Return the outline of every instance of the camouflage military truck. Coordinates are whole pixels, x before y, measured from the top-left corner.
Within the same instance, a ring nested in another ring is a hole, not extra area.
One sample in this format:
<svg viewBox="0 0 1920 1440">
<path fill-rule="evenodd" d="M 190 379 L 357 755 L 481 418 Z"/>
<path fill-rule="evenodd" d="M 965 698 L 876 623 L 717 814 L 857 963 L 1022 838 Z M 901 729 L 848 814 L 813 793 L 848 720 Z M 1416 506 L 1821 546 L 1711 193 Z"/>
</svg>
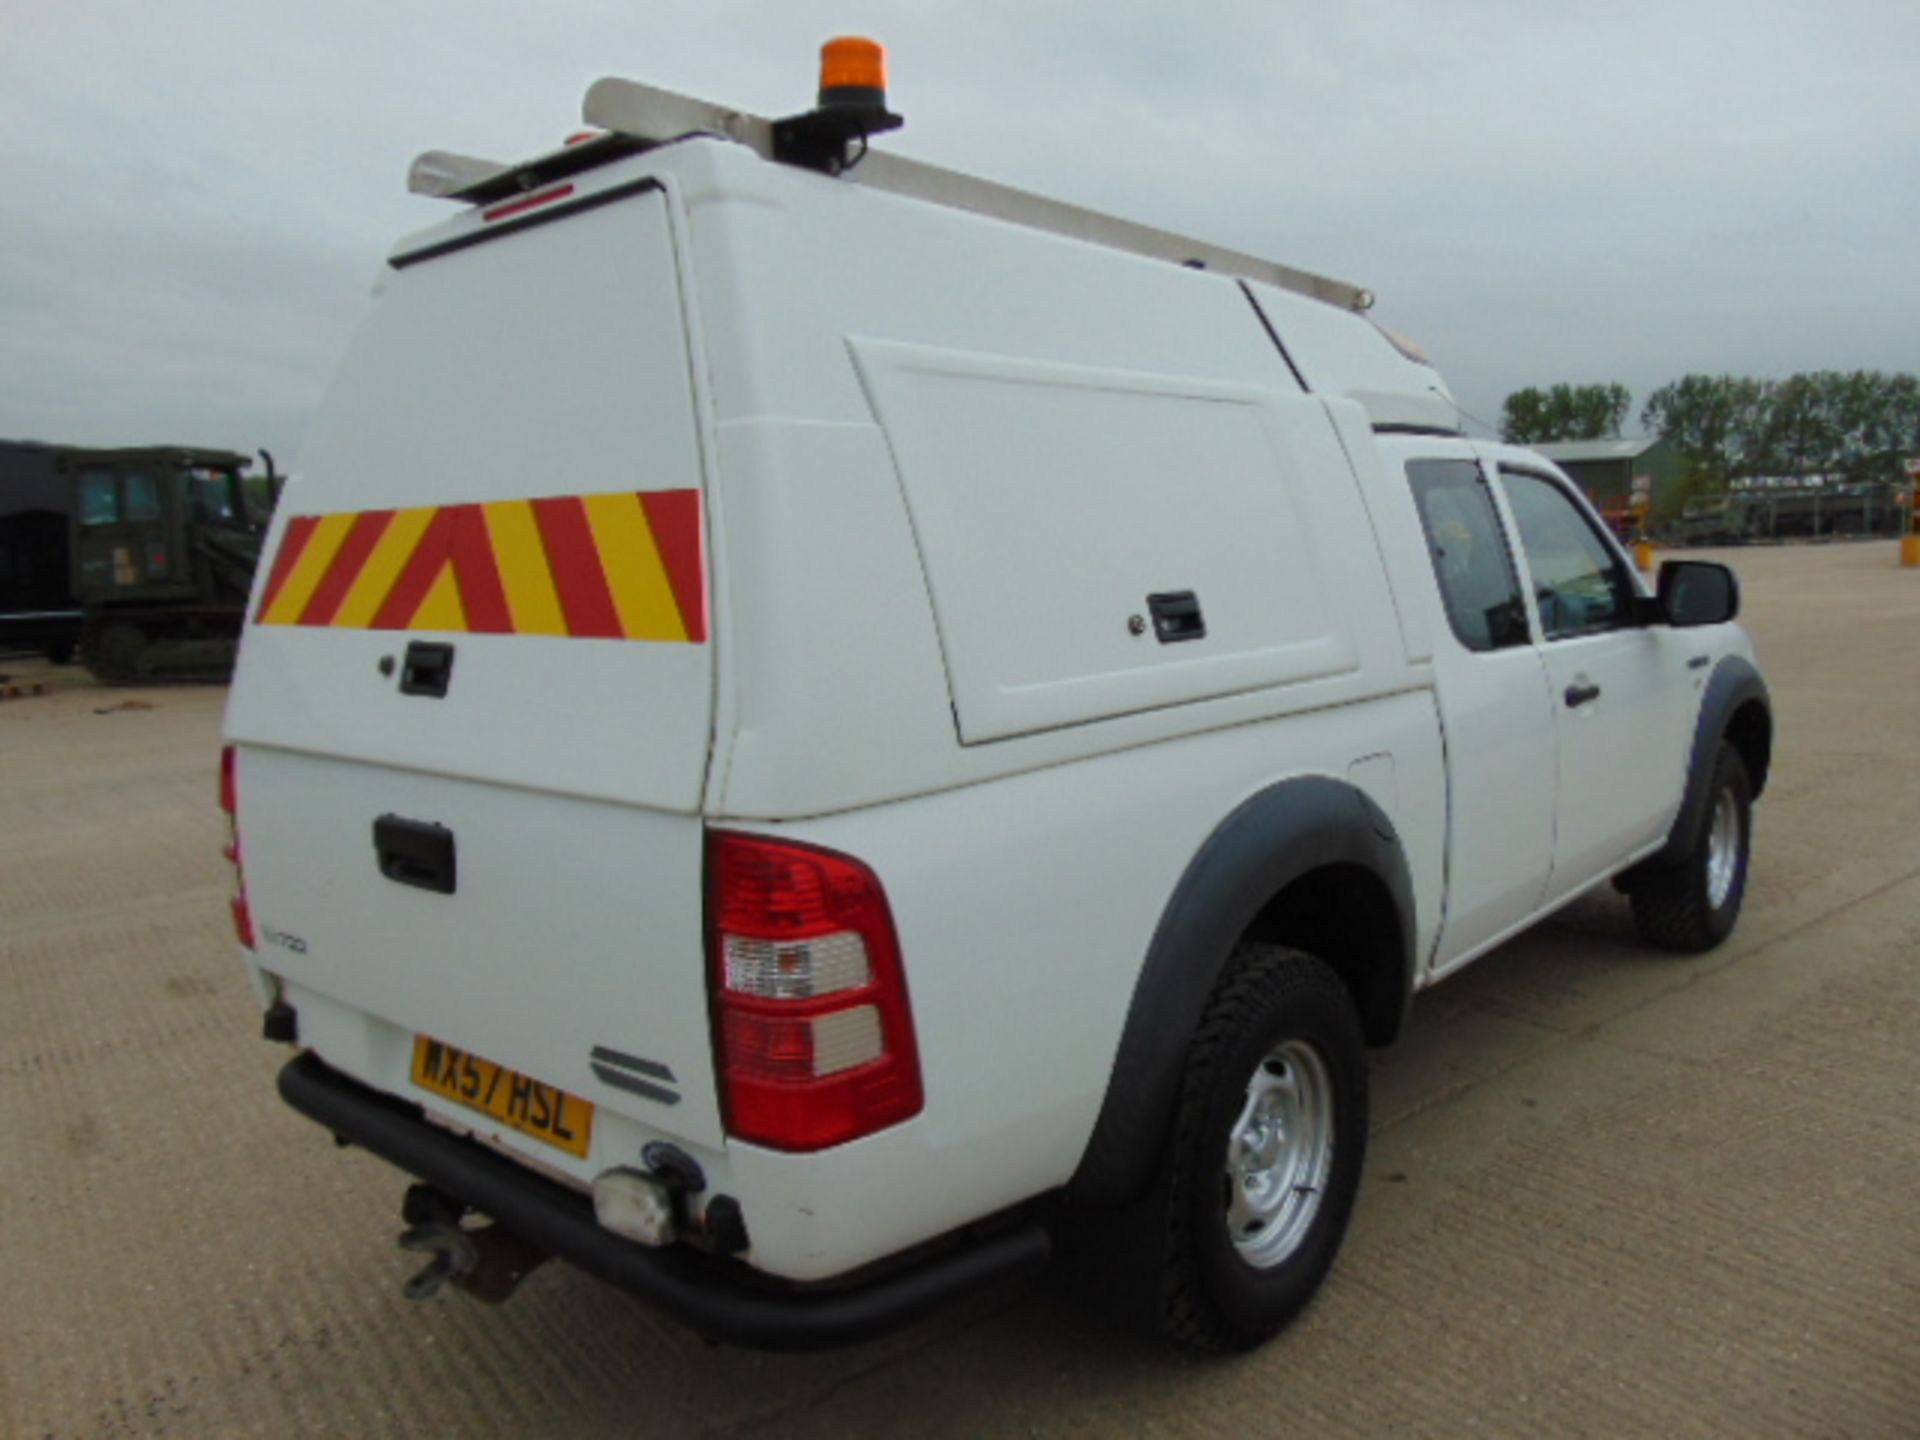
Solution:
<svg viewBox="0 0 1920 1440">
<path fill-rule="evenodd" d="M 273 477 L 270 459 L 265 497 L 252 493 L 243 472 L 252 461 L 234 452 L 182 447 L 145 447 L 136 449 L 64 450 L 60 463 L 71 484 L 72 509 L 70 543 L 73 591 L 82 606 L 81 659 L 97 678 L 112 683 L 168 679 L 226 679 L 232 669 L 245 607 L 271 508 Z"/>
</svg>

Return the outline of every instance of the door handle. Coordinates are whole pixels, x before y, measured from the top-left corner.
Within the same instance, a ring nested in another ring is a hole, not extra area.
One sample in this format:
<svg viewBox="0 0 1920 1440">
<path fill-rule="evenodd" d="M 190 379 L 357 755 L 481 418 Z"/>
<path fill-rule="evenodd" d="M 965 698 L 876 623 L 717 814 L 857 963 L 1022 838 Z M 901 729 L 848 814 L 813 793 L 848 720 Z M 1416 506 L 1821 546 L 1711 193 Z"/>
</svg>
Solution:
<svg viewBox="0 0 1920 1440">
<path fill-rule="evenodd" d="M 447 695 L 454 658 L 454 646 L 446 643 L 416 641 L 409 644 L 405 656 L 399 688 L 402 694 L 441 698 Z"/>
<path fill-rule="evenodd" d="M 444 825 L 407 819 L 392 813 L 378 817 L 373 824 L 373 840 L 378 867 L 383 876 L 397 883 L 447 895 L 456 893 L 456 853 L 454 832 Z"/>
<path fill-rule="evenodd" d="M 1205 638 L 1207 632 L 1200 604 L 1194 591 L 1151 594 L 1147 598 L 1156 636 L 1164 644 Z"/>
<path fill-rule="evenodd" d="M 1575 684 L 1567 687 L 1564 693 L 1565 704 L 1571 709 L 1599 698 L 1602 692 L 1598 685 L 1588 684 Z"/>
</svg>

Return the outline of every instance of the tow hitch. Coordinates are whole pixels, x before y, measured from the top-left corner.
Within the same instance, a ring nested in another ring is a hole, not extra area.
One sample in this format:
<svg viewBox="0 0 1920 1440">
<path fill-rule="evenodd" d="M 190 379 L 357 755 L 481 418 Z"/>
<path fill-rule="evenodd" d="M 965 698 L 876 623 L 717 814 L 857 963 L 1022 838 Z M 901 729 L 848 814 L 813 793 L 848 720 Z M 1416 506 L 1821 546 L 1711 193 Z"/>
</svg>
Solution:
<svg viewBox="0 0 1920 1440">
<path fill-rule="evenodd" d="M 487 1303 L 506 1301 L 523 1278 L 551 1255 L 532 1245 L 493 1222 L 470 1226 L 462 1223 L 473 1214 L 471 1207 L 423 1183 L 409 1186 L 403 1199 L 402 1216 L 408 1227 L 397 1240 L 401 1250 L 432 1256 L 426 1266 L 404 1283 L 403 1292 L 409 1300 L 423 1301 L 435 1296 L 447 1282 Z"/>
</svg>

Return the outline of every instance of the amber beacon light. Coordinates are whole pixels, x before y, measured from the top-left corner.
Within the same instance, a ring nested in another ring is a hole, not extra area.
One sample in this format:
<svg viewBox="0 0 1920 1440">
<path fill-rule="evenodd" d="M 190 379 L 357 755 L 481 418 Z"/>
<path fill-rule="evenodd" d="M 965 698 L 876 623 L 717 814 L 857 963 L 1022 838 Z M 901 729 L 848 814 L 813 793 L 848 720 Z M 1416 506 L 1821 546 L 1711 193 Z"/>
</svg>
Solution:
<svg viewBox="0 0 1920 1440">
<path fill-rule="evenodd" d="M 900 127 L 904 120 L 886 108 L 885 50 L 878 42 L 862 37 L 836 37 L 822 45 L 819 89 L 815 110 L 774 122 L 774 150 L 779 160 L 835 173 L 859 162 L 870 136 Z"/>
<path fill-rule="evenodd" d="M 839 37 L 828 41 L 822 47 L 818 104 L 823 107 L 846 105 L 867 107 L 885 111 L 885 49 L 878 42 L 862 37 Z"/>
</svg>

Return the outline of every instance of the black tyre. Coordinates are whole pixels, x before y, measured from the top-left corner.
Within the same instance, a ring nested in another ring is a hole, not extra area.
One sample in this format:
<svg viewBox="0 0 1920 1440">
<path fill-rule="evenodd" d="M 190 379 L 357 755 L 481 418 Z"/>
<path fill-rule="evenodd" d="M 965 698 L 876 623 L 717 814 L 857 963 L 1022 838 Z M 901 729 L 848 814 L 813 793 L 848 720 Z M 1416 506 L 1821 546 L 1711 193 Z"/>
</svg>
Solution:
<svg viewBox="0 0 1920 1440">
<path fill-rule="evenodd" d="M 126 683 L 141 678 L 141 662 L 151 644 L 151 638 L 144 627 L 134 622 L 118 619 L 88 623 L 81 640 L 80 655 L 87 669 L 95 678 L 107 683 Z"/>
<path fill-rule="evenodd" d="M 1368 1130 L 1367 1076 L 1360 1028 L 1350 995 L 1328 966 L 1309 955 L 1273 946 L 1240 946 L 1203 1017 L 1188 1054 L 1171 1143 L 1163 1216 L 1162 1328 L 1173 1338 L 1203 1350 L 1226 1351 L 1249 1349 L 1274 1335 L 1306 1305 L 1330 1269 L 1347 1226 L 1359 1184 Z"/>
<path fill-rule="evenodd" d="M 1718 946 L 1734 930 L 1744 898 L 1751 844 L 1752 792 L 1747 770 L 1739 752 L 1723 742 L 1716 756 L 1706 807 L 1698 832 L 1683 859 L 1674 865 L 1633 874 L 1629 892 L 1635 927 L 1647 943 L 1682 953 L 1700 953 Z"/>
<path fill-rule="evenodd" d="M 72 662 L 76 647 L 75 641 L 70 637 L 49 642 L 45 648 L 46 657 L 52 664 L 63 666 Z"/>
</svg>

